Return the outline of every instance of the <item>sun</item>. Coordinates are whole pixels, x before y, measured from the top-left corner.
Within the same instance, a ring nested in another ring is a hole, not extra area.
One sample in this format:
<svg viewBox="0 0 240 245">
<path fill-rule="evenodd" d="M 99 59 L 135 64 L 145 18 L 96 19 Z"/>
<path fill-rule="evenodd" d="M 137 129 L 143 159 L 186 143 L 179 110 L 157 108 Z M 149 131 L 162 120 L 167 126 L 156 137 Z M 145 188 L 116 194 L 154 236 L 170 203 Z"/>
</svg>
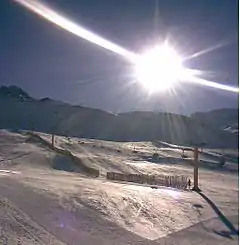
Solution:
<svg viewBox="0 0 240 245">
<path fill-rule="evenodd" d="M 164 91 L 172 88 L 180 79 L 181 75 L 184 71 L 184 66 L 183 68 L 182 60 L 173 48 L 169 44 L 165 42 L 163 45 L 155 47 L 143 54 L 139 56 L 135 63 L 135 75 L 138 81 L 143 84 L 143 86 L 152 92 L 159 91 Z"/>
</svg>

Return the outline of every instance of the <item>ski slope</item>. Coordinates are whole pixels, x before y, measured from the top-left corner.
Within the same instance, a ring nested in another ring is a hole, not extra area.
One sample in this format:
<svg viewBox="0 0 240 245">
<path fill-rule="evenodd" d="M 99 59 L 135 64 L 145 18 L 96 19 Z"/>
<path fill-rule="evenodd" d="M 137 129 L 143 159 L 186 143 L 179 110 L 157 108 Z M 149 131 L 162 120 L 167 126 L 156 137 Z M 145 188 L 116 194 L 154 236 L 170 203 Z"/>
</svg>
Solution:
<svg viewBox="0 0 240 245">
<path fill-rule="evenodd" d="M 217 210 L 238 230 L 238 167 L 229 161 L 223 169 L 216 168 L 217 162 L 212 161 L 211 167 L 200 164 L 200 187 L 205 195 L 218 209 L 213 208 L 207 200 L 197 193 L 162 187 L 158 189 L 154 189 L 136 184 L 111 182 L 106 180 L 105 173 L 110 170 L 148 173 L 175 174 L 185 174 L 191 177 L 193 171 L 190 159 L 182 160 L 180 156 L 182 151 L 166 147 L 160 148 L 149 142 L 123 143 L 74 138 L 56 137 L 56 146 L 68 150 L 91 166 L 99 169 L 101 174 L 99 178 L 90 178 L 83 173 L 77 173 L 57 170 L 53 169 L 53 163 L 59 155 L 38 142 L 29 141 L 29 136 L 24 132 L 17 133 L 1 130 L 0 135 L 0 220 L 5 221 L 0 224 L 1 232 L 0 244 L 8 240 L 8 244 L 142 244 L 177 244 L 181 240 L 181 244 L 193 244 L 195 240 L 202 244 L 220 244 L 237 244 L 238 236 L 234 235 L 229 227 L 220 219 Z M 161 158 L 160 162 L 154 163 L 147 160 L 154 152 L 158 152 Z M 230 233 L 231 240 L 222 235 L 222 230 Z M 52 136 L 39 133 L 43 138 L 50 140 Z M 189 235 L 192 229 L 195 236 Z M 72 164 L 67 160 L 64 164 Z M 182 239 L 187 233 L 187 237 Z"/>
</svg>

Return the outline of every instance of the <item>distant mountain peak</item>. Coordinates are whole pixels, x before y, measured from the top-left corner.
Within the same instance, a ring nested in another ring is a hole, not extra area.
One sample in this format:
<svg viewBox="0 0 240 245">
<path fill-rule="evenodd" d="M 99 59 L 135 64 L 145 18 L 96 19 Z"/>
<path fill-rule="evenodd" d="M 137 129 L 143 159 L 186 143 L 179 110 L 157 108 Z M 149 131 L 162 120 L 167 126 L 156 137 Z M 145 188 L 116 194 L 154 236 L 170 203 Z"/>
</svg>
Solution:
<svg viewBox="0 0 240 245">
<path fill-rule="evenodd" d="M 22 89 L 20 87 L 13 85 L 9 85 L 11 86 L 1 86 L 0 89 L 0 96 L 7 97 L 15 99 L 22 101 L 30 101 L 34 100 L 33 98 L 29 96 L 27 92 L 26 92 Z"/>
<path fill-rule="evenodd" d="M 41 98 L 40 101 L 43 102 L 47 102 L 54 101 L 48 97 L 43 97 L 45 98 Z"/>
</svg>

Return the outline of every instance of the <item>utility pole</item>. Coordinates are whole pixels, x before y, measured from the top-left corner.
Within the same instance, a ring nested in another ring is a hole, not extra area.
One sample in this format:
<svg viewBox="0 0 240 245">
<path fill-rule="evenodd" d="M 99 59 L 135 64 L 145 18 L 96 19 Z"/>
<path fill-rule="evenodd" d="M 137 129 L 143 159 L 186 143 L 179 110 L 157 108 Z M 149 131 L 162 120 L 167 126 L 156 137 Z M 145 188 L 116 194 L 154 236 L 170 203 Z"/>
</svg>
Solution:
<svg viewBox="0 0 240 245">
<path fill-rule="evenodd" d="M 30 117 L 30 129 L 33 134 L 35 130 L 35 123 L 34 119 Z"/>
<path fill-rule="evenodd" d="M 199 152 L 198 147 L 194 147 L 194 185 L 192 190 L 198 192 L 202 191 L 199 189 L 198 182 L 198 174 L 199 162 L 198 155 L 199 157 Z"/>
<path fill-rule="evenodd" d="M 52 137 L 51 142 L 53 149 L 55 146 L 54 147 L 55 140 L 55 132 L 54 132 L 56 128 L 57 124 L 57 117 L 58 113 L 56 110 L 54 113 L 54 126 L 52 128 Z"/>
<path fill-rule="evenodd" d="M 55 135 L 52 133 L 52 147 L 54 148 Z"/>
</svg>

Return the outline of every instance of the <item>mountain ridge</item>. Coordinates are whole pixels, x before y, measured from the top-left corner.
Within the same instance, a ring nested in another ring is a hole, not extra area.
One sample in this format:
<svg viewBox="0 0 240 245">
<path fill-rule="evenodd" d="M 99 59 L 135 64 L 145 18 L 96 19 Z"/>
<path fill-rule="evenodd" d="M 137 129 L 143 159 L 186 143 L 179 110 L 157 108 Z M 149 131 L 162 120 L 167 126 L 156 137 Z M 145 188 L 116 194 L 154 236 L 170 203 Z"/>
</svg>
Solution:
<svg viewBox="0 0 240 245">
<path fill-rule="evenodd" d="M 66 103 L 53 100 L 49 98 L 45 98 L 38 100 L 33 98 L 20 88 L 16 86 L 5 87 L 0 89 L 0 111 L 3 112 L 0 119 L 0 128 L 4 128 L 34 130 L 49 133 L 54 133 L 62 135 L 118 141 L 147 141 L 160 140 L 172 143 L 184 145 L 189 145 L 193 142 L 199 143 L 206 142 L 210 147 L 227 148 L 238 148 L 238 134 L 232 132 L 224 129 L 236 124 L 238 121 L 238 113 L 237 109 L 223 109 L 223 113 L 217 112 L 198 112 L 188 116 L 165 112 L 137 111 L 115 114 L 98 109 L 94 109 L 81 106 L 74 106 Z M 222 126 L 219 120 L 221 119 L 224 124 Z"/>
</svg>

